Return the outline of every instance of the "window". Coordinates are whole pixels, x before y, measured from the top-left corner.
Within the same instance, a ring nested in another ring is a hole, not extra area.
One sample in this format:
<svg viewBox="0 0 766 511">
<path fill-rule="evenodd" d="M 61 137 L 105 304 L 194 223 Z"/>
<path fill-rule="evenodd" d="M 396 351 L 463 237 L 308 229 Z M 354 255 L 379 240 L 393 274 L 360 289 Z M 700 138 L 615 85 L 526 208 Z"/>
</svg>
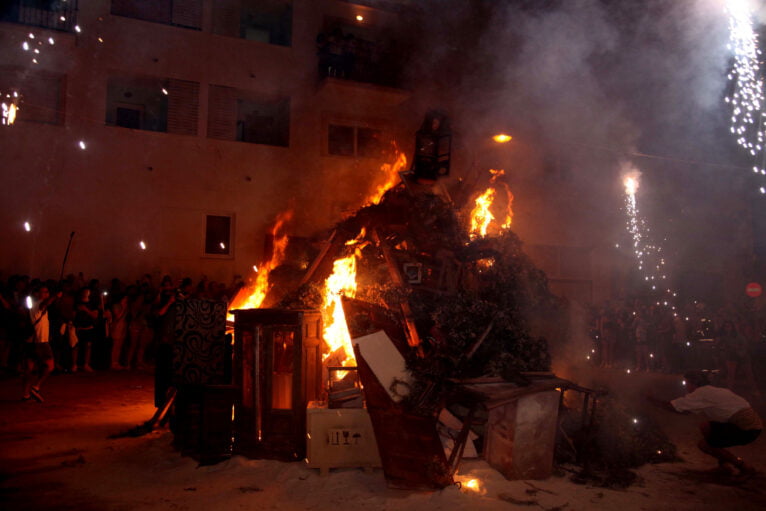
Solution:
<svg viewBox="0 0 766 511">
<path fill-rule="evenodd" d="M 60 75 L 9 68 L 0 68 L 0 92 L 4 102 L 13 102 L 18 108 L 16 116 L 16 122 L 23 121 L 52 124 L 64 124 L 64 77 Z"/>
<path fill-rule="evenodd" d="M 199 86 L 197 82 L 149 77 L 109 77 L 107 87 L 106 124 L 132 129 L 194 135 L 197 134 Z"/>
<path fill-rule="evenodd" d="M 202 0 L 112 0 L 111 7 L 111 14 L 159 23 L 174 25 L 187 28 L 200 29 L 202 16 Z"/>
<path fill-rule="evenodd" d="M 369 158 L 378 158 L 382 156 L 383 147 L 382 140 L 382 131 L 366 127 L 335 124 L 328 125 L 328 152 L 330 155 L 343 156 L 351 156 Z"/>
<path fill-rule="evenodd" d="M 219 215 L 207 215 L 206 218 L 204 254 L 209 255 L 223 255 L 227 256 L 232 254 L 231 245 L 231 237 L 232 217 Z"/>
<path fill-rule="evenodd" d="M 289 146 L 290 108 L 290 98 L 267 99 L 251 93 L 221 86 L 211 86 L 209 98 L 208 137 L 226 140 L 233 140 L 251 143 L 285 147 Z"/>
<path fill-rule="evenodd" d="M 213 12 L 213 33 L 271 44 L 285 46 L 291 46 L 292 24 L 292 1 L 288 0 L 221 0 L 214 3 Z"/>
<path fill-rule="evenodd" d="M 77 0 L 6 0 L 0 3 L 0 21 L 17 23 L 63 31 L 74 31 L 77 21 Z"/>
</svg>

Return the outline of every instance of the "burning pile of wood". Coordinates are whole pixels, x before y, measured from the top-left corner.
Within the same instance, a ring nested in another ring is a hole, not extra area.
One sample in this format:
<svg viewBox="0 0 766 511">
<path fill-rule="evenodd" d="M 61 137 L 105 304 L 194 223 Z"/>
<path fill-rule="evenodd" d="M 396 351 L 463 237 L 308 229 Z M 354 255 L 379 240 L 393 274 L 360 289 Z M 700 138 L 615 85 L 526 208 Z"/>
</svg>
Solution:
<svg viewBox="0 0 766 511">
<path fill-rule="evenodd" d="M 522 250 L 522 244 L 516 235 L 507 231 L 495 237 L 471 239 L 455 205 L 444 195 L 412 191 L 411 187 L 402 184 L 387 192 L 380 204 L 368 206 L 338 224 L 321 248 L 300 287 L 282 298 L 279 307 L 319 308 L 320 294 L 316 289 L 332 271 L 333 260 L 356 253 L 357 265 L 357 300 L 381 306 L 392 322 L 400 324 L 407 350 L 407 367 L 415 378 L 404 404 L 411 410 L 428 416 L 441 408 L 451 379 L 484 376 L 502 376 L 512 381 L 523 371 L 548 371 L 550 361 L 546 340 L 531 335 L 530 326 L 536 317 L 545 317 L 549 324 L 562 324 L 563 304 L 548 291 L 546 275 L 536 268 Z M 359 318 L 349 317 L 349 328 L 359 333 L 379 329 L 379 325 L 352 324 Z"/>
</svg>

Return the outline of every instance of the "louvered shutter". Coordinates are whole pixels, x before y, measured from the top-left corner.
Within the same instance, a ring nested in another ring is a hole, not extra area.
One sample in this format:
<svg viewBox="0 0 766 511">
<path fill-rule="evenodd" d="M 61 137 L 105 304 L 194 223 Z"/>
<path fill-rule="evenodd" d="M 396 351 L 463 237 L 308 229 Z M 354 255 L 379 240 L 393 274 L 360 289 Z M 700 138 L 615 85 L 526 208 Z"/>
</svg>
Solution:
<svg viewBox="0 0 766 511">
<path fill-rule="evenodd" d="M 208 126 L 207 133 L 208 138 L 213 138 L 227 140 L 236 140 L 237 94 L 235 89 L 223 86 L 211 85 L 209 92 Z"/>
<path fill-rule="evenodd" d="M 172 10 L 172 23 L 180 26 L 199 29 L 201 28 L 202 12 L 202 0 L 174 0 Z"/>
<path fill-rule="evenodd" d="M 240 13 L 241 9 L 240 0 L 219 0 L 213 3 L 212 18 L 212 32 L 215 34 L 236 37 L 240 37 Z"/>
<path fill-rule="evenodd" d="M 199 104 L 199 82 L 171 79 L 168 83 L 168 115 L 167 132 L 172 133 L 190 135 L 197 135 Z"/>
</svg>

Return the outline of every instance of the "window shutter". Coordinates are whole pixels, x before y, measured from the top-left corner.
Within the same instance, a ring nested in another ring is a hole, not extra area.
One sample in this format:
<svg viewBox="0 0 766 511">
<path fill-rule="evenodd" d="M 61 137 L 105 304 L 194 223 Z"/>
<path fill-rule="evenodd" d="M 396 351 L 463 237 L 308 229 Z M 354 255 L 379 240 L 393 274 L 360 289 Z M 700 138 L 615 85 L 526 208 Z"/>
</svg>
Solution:
<svg viewBox="0 0 766 511">
<path fill-rule="evenodd" d="M 219 35 L 223 35 L 233 37 L 240 37 L 240 14 L 241 6 L 239 0 L 219 0 L 213 3 L 212 24 L 212 32 Z"/>
<path fill-rule="evenodd" d="M 167 132 L 172 133 L 190 135 L 197 135 L 199 103 L 199 82 L 171 79 L 168 83 L 168 113 Z"/>
<path fill-rule="evenodd" d="M 237 93 L 235 89 L 223 86 L 211 85 L 209 93 L 209 101 L 208 122 L 207 137 L 226 140 L 236 140 L 237 100 Z"/>
<path fill-rule="evenodd" d="M 202 12 L 202 0 L 174 0 L 172 8 L 172 23 L 180 26 L 199 29 L 201 28 Z"/>
</svg>

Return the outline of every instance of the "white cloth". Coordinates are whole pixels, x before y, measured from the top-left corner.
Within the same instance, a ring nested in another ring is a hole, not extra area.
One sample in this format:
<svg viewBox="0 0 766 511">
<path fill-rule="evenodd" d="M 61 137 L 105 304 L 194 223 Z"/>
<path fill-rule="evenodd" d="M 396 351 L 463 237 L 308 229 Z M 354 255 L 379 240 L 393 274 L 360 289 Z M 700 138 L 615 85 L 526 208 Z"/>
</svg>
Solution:
<svg viewBox="0 0 766 511">
<path fill-rule="evenodd" d="M 42 343 L 49 343 L 49 330 L 50 330 L 47 310 L 40 310 L 40 301 L 32 299 L 32 306 L 29 311 L 30 318 L 34 326 L 34 335 L 33 342 Z"/>
<path fill-rule="evenodd" d="M 671 405 L 679 412 L 703 413 L 709 420 L 717 422 L 727 422 L 736 412 L 750 407 L 750 404 L 743 398 L 737 395 L 728 389 L 717 387 L 710 385 L 705 385 L 684 396 L 671 401 Z"/>
</svg>

